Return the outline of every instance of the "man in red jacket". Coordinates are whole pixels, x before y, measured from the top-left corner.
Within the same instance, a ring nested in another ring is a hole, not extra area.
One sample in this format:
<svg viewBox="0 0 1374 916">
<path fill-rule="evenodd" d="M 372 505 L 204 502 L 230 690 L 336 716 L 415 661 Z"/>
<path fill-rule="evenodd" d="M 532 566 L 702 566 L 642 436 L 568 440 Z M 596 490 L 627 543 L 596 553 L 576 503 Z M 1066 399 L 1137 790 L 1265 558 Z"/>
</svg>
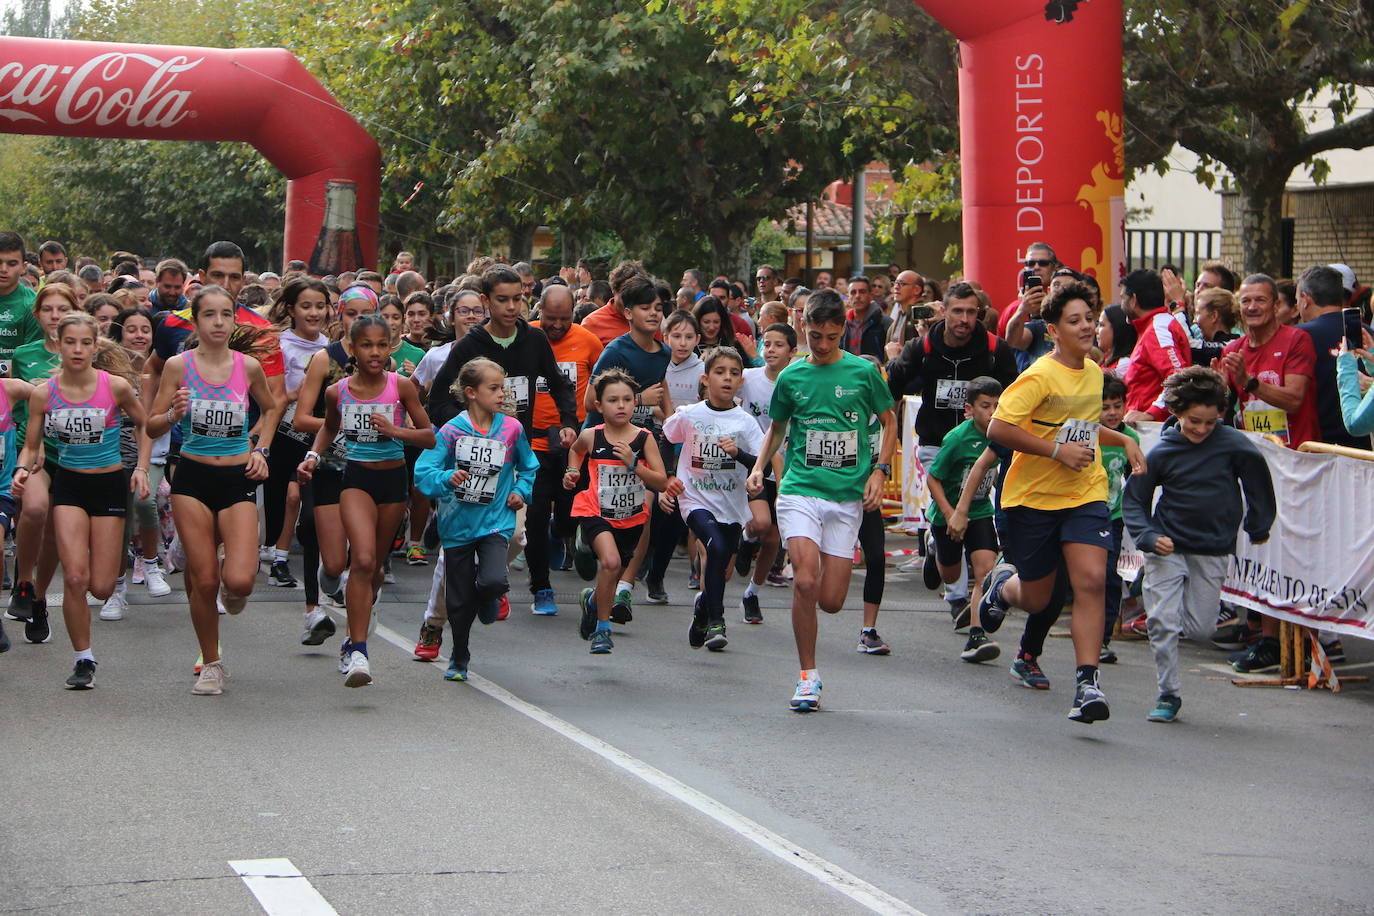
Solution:
<svg viewBox="0 0 1374 916">
<path fill-rule="evenodd" d="M 1122 282 L 1121 303 L 1137 332 L 1137 341 L 1124 377 L 1128 389 L 1125 421 L 1152 420 L 1165 420 L 1169 414 L 1161 400 L 1164 381 L 1171 373 L 1192 364 L 1191 349 L 1187 333 L 1166 307 L 1163 284 L 1159 274 L 1150 269 L 1139 269 L 1129 274 Z"/>
</svg>

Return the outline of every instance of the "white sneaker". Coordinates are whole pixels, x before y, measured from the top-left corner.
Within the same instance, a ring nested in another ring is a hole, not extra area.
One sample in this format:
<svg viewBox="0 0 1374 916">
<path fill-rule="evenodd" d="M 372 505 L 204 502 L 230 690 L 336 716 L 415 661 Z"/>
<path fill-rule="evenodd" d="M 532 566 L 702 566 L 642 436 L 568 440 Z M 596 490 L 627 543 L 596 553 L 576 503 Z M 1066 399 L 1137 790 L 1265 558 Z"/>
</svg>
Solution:
<svg viewBox="0 0 1374 916">
<path fill-rule="evenodd" d="M 172 590 L 159 563 L 144 564 L 144 575 L 146 588 L 150 596 L 157 597 L 162 597 L 170 594 Z"/>
<path fill-rule="evenodd" d="M 212 696 L 222 695 L 224 680 L 228 677 L 228 673 L 225 669 L 221 659 L 201 666 L 197 681 L 192 690 L 193 695 Z"/>
<path fill-rule="evenodd" d="M 359 651 L 352 651 L 350 654 L 345 677 L 345 686 L 353 688 L 367 686 L 373 683 L 368 657 Z"/>
<path fill-rule="evenodd" d="M 126 593 L 124 588 L 118 587 L 105 602 L 99 613 L 99 619 L 106 621 L 117 621 L 123 619 L 128 606 Z"/>
</svg>

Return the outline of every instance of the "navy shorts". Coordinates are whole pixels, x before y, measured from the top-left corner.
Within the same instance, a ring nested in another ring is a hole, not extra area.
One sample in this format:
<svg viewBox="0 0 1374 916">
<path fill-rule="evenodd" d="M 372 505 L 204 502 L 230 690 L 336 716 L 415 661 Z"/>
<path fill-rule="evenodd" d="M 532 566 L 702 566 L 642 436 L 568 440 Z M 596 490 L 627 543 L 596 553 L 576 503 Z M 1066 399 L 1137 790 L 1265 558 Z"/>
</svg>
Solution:
<svg viewBox="0 0 1374 916">
<path fill-rule="evenodd" d="M 1097 501 L 1074 507 L 1057 510 L 1045 510 L 1019 506 L 1005 508 L 1006 522 L 1002 543 L 1006 560 L 1014 565 L 1022 581 L 1036 581 L 1057 572 L 1063 560 L 1062 545 L 1066 543 L 1088 544 L 1109 551 L 1112 546 L 1112 524 L 1106 501 Z"/>
<path fill-rule="evenodd" d="M 949 537 L 947 526 L 941 525 L 932 526 L 931 530 L 935 541 L 937 561 L 942 566 L 949 567 L 957 565 L 964 556 L 980 550 L 998 552 L 998 538 L 992 517 L 969 520 L 962 541 L 956 542 Z"/>
</svg>

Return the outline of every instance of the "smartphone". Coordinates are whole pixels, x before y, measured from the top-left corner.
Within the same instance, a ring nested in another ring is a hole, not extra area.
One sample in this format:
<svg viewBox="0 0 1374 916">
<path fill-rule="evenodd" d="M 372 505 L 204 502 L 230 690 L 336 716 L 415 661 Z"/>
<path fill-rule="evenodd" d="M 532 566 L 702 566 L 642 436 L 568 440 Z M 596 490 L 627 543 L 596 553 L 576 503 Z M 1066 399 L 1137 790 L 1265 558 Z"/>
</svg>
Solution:
<svg viewBox="0 0 1374 916">
<path fill-rule="evenodd" d="M 934 316 L 935 312 L 933 306 L 927 305 L 913 305 L 911 309 L 910 313 L 913 320 L 919 320 L 928 319 Z"/>
<path fill-rule="evenodd" d="M 1043 279 L 1032 269 L 1027 269 L 1022 272 L 1021 283 L 1022 290 L 1038 289 L 1043 287 Z"/>
<path fill-rule="evenodd" d="M 1361 312 L 1359 308 L 1344 308 L 1342 311 L 1344 328 L 1347 347 L 1351 351 L 1363 348 L 1363 327 L 1361 319 Z"/>
</svg>

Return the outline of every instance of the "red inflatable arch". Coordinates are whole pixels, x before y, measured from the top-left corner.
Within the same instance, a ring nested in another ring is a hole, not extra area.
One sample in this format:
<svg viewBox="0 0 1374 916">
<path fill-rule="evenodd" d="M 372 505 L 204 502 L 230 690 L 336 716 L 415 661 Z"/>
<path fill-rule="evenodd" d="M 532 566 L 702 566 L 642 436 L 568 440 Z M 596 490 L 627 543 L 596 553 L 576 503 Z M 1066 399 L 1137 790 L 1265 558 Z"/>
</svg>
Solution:
<svg viewBox="0 0 1374 916">
<path fill-rule="evenodd" d="M 1063 263 L 1096 276 L 1109 302 L 1124 271 L 1124 164 L 1122 118 L 1122 0 L 999 0 L 987 3 L 964 0 L 919 0 L 919 4 L 960 40 L 960 114 L 965 272 L 982 283 L 998 307 L 1016 297 L 1020 263 L 1028 243 L 1043 240 L 1053 246 Z"/>
<path fill-rule="evenodd" d="M 334 182 L 334 203 L 349 204 L 348 182 L 356 188 L 357 244 L 348 239 L 344 247 L 363 260 L 340 269 L 355 268 L 376 263 L 380 152 L 374 140 L 333 98 L 290 53 L 280 49 L 221 50 L 205 48 L 16 38 L 0 38 L 0 130 L 13 133 L 157 140 L 242 141 L 250 143 L 288 178 L 283 258 L 310 261 L 323 232 L 327 182 Z M 332 222 L 348 222 L 347 213 Z"/>
</svg>

